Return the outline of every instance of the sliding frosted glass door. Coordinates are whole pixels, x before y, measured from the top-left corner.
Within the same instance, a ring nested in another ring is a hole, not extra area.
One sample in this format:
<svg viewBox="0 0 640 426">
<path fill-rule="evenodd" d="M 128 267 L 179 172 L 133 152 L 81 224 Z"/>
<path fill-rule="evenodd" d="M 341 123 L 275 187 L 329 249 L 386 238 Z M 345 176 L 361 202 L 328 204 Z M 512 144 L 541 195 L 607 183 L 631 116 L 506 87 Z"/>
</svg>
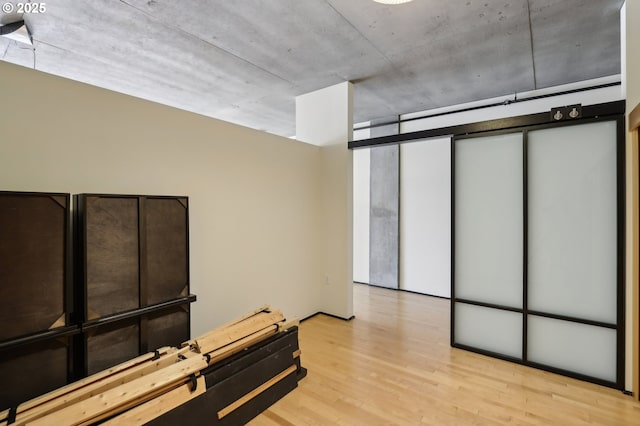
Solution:
<svg viewBox="0 0 640 426">
<path fill-rule="evenodd" d="M 455 182 L 454 201 L 454 272 L 455 292 L 454 299 L 455 343 L 517 358 L 522 358 L 523 251 L 523 144 L 522 132 L 516 133 L 460 139 L 454 141 L 454 178 Z"/>
<path fill-rule="evenodd" d="M 528 358 L 532 361 L 610 381 L 616 381 L 616 351 L 618 259 L 617 204 L 617 123 L 613 121 L 553 128 L 528 132 L 528 303 L 529 323 L 528 344 L 531 349 Z"/>
<path fill-rule="evenodd" d="M 624 300 L 622 274 L 624 209 L 621 184 L 623 174 L 622 118 L 608 118 L 579 123 L 557 123 L 520 129 L 509 134 L 456 137 L 453 146 L 453 210 L 452 345 L 618 388 L 624 385 Z"/>
</svg>

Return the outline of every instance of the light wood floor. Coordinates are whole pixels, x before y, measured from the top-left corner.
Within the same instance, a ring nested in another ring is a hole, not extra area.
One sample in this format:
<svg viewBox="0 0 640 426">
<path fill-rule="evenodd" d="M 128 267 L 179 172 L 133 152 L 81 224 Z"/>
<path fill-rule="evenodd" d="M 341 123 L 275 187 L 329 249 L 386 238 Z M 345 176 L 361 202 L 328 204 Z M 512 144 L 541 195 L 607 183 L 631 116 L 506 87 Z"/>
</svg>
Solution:
<svg viewBox="0 0 640 426">
<path fill-rule="evenodd" d="M 535 424 L 568 425 L 594 424 L 605 425 L 640 425 L 640 404 L 619 391 L 449 347 L 449 300 L 359 285 L 354 286 L 354 308 L 356 319 L 348 322 L 322 315 L 315 316 L 301 324 L 299 334 L 303 365 L 308 369 L 308 376 L 299 383 L 299 387 L 252 421 L 250 425 L 374 425 L 449 424 L 466 425 Z"/>
</svg>

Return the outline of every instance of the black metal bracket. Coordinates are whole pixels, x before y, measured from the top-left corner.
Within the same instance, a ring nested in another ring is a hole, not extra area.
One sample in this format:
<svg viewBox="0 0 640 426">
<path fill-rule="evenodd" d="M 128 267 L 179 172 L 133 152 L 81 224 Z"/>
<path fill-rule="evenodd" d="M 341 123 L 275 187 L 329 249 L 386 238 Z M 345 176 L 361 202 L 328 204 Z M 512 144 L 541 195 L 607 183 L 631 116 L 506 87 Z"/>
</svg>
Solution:
<svg viewBox="0 0 640 426">
<path fill-rule="evenodd" d="M 582 118 L 582 104 L 577 104 L 561 107 L 555 107 L 550 110 L 550 119 L 553 121 L 571 120 L 574 119 Z"/>
<path fill-rule="evenodd" d="M 7 425 L 11 425 L 11 424 L 15 423 L 16 419 L 17 411 L 17 406 L 14 406 L 10 407 L 7 418 Z"/>
<path fill-rule="evenodd" d="M 196 377 L 194 373 L 193 373 L 189 376 L 191 388 L 190 391 L 193 392 L 197 389 L 197 381 Z"/>
</svg>

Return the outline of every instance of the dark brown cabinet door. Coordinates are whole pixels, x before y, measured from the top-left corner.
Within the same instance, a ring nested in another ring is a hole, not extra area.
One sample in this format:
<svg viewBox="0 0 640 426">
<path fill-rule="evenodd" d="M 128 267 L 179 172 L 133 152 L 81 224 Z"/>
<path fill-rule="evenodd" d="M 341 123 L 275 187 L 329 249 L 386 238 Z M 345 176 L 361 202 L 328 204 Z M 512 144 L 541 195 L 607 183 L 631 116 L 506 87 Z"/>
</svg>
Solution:
<svg viewBox="0 0 640 426">
<path fill-rule="evenodd" d="M 65 385 L 68 381 L 68 368 L 71 351 L 71 338 L 63 337 L 39 342 L 10 349 L 0 352 L 0 376 L 2 380 L 2 386 L 0 386 L 0 411 L 15 406 L 20 403 Z"/>
<path fill-rule="evenodd" d="M 140 304 L 139 297 L 139 213 L 137 198 L 91 197 L 86 200 L 85 235 L 85 257 L 86 317 L 90 319 L 105 316 L 138 308 Z"/>
<path fill-rule="evenodd" d="M 88 374 L 107 368 L 162 346 L 175 346 L 190 338 L 189 303 L 195 300 L 189 293 L 188 212 L 188 197 L 96 194 L 81 194 L 76 196 L 76 223 L 78 258 L 78 291 L 83 294 L 84 306 L 83 332 L 86 358 L 85 369 Z"/>
<path fill-rule="evenodd" d="M 188 224 L 186 200 L 177 198 L 147 198 L 145 205 L 146 245 L 147 287 L 147 304 L 151 305 L 188 295 Z"/>
<path fill-rule="evenodd" d="M 70 194 L 53 193 L 0 192 L 0 325 L 0 376 L 2 383 L 0 390 L 0 411 L 65 384 L 73 375 L 72 362 L 73 334 L 79 333 L 79 326 L 71 324 L 72 292 L 70 229 Z"/>
<path fill-rule="evenodd" d="M 86 341 L 87 355 L 87 374 L 90 375 L 98 372 L 135 357 L 139 354 L 139 342 L 140 328 L 138 318 L 134 318 L 96 327 L 84 333 Z"/>
<path fill-rule="evenodd" d="M 65 292 L 66 284 L 67 241 L 69 196 L 65 194 L 40 194 L 0 192 L 0 324 L 0 342 L 58 327 L 67 325 Z"/>
</svg>

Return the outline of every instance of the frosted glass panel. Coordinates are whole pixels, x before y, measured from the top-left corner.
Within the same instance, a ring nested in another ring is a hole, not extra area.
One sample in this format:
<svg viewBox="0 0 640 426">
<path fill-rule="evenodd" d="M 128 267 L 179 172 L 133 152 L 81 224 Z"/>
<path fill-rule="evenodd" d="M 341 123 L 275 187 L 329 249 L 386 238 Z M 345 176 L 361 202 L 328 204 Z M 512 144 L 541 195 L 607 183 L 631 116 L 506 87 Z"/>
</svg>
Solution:
<svg viewBox="0 0 640 426">
<path fill-rule="evenodd" d="M 523 268 L 523 168 L 522 133 L 459 140 L 455 140 L 455 297 L 515 307 L 522 308 Z"/>
<path fill-rule="evenodd" d="M 614 382 L 616 381 L 616 330 L 565 321 L 533 316 L 529 316 L 528 323 L 528 360 L 534 362 Z"/>
<path fill-rule="evenodd" d="M 450 298 L 451 293 L 451 176 L 451 138 L 440 138 L 402 144 L 400 148 L 401 157 L 400 182 L 400 289 Z"/>
<path fill-rule="evenodd" d="M 529 132 L 528 139 L 528 301 L 529 309 L 612 323 L 616 323 L 616 233 L 616 122 L 603 122 Z"/>
<path fill-rule="evenodd" d="M 522 314 L 461 303 L 455 303 L 455 343 L 462 344 L 475 348 L 489 351 L 522 359 Z"/>
</svg>

